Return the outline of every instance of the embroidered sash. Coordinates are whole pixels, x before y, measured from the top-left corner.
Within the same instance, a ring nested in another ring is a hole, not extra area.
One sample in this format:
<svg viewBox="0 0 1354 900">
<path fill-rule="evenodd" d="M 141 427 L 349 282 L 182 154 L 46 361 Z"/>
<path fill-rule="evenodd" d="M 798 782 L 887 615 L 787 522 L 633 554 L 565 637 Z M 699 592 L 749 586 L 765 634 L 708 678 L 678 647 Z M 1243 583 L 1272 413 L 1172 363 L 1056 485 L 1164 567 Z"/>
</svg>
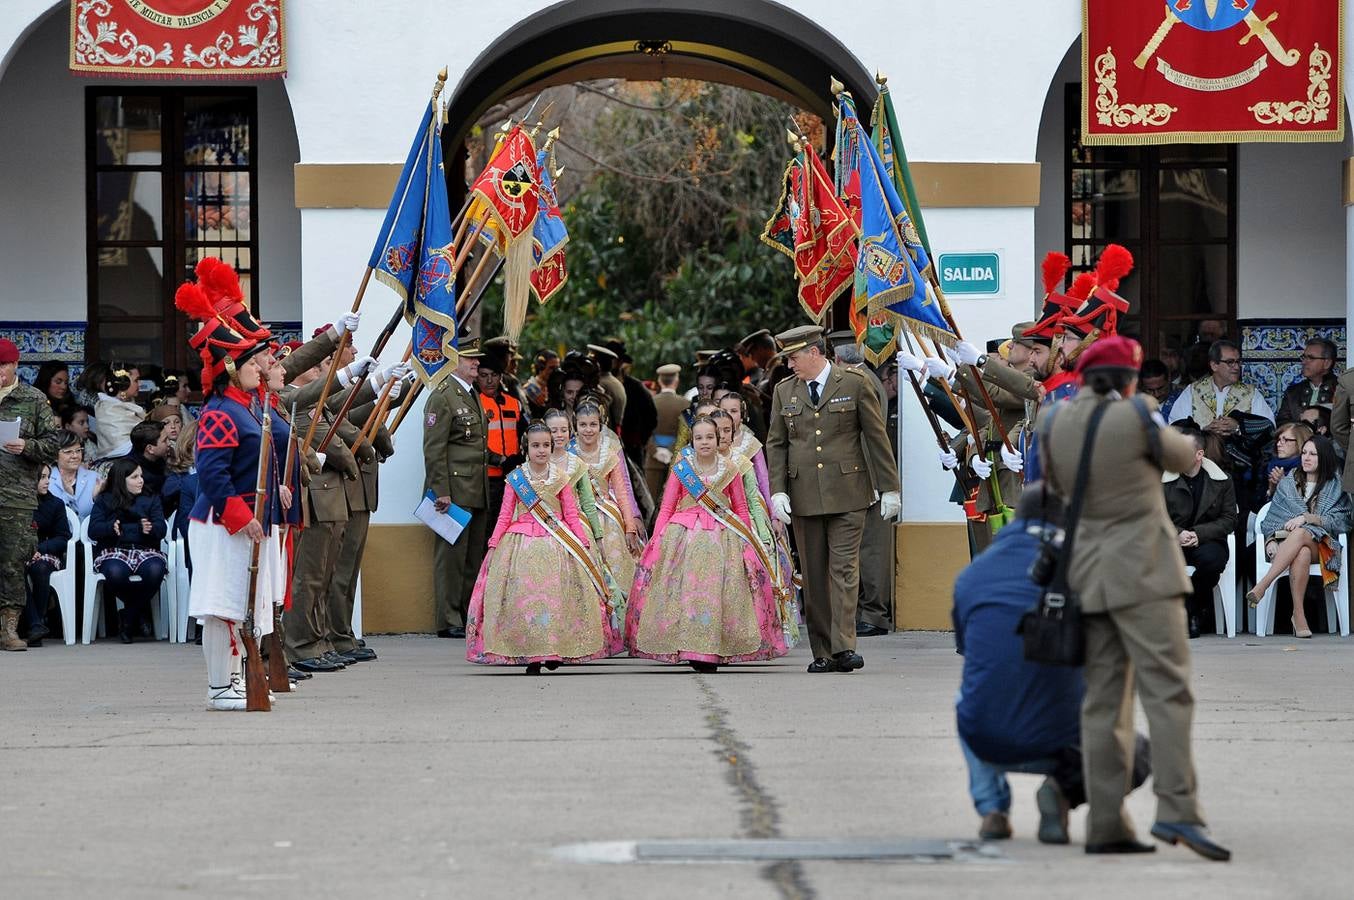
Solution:
<svg viewBox="0 0 1354 900">
<path fill-rule="evenodd" d="M 711 496 L 711 492 L 702 478 L 695 470 L 693 462 L 695 456 L 683 455 L 673 466 L 672 471 L 689 495 L 723 525 L 731 530 L 755 552 L 768 574 L 776 571 L 761 541 L 748 525 L 741 520 L 732 510 L 722 505 Z"/>
<path fill-rule="evenodd" d="M 536 521 L 561 544 L 569 555 L 582 566 L 592 582 L 595 589 L 602 598 L 609 598 L 603 573 L 599 570 L 585 547 L 540 495 L 527 477 L 526 466 L 520 466 L 509 473 L 505 479 Z"/>
</svg>

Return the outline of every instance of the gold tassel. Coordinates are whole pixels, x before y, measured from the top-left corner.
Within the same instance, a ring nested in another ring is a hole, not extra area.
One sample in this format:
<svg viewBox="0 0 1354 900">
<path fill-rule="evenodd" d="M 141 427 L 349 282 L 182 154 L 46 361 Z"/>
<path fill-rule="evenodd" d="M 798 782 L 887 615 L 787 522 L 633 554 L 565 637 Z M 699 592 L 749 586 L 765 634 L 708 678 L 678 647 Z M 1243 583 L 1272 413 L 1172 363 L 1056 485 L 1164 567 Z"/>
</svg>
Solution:
<svg viewBox="0 0 1354 900">
<path fill-rule="evenodd" d="M 508 245 L 504 262 L 505 295 L 504 306 L 504 334 L 516 343 L 524 327 L 530 297 L 530 278 L 534 263 L 532 238 L 529 233 Z"/>
</svg>

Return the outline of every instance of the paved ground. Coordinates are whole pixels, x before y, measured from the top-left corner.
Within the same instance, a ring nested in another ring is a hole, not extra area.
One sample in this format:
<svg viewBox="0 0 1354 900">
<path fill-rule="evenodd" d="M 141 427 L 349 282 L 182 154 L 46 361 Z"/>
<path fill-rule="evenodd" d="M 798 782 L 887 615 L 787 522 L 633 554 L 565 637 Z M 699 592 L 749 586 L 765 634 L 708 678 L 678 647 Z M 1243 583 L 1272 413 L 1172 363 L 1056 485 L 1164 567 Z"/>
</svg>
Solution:
<svg viewBox="0 0 1354 900">
<path fill-rule="evenodd" d="M 732 668 L 711 676 L 618 660 L 536 678 L 464 664 L 460 643 L 417 637 L 371 639 L 381 661 L 310 681 L 269 715 L 207 713 L 203 708 L 203 668 L 198 648 L 163 644 L 62 646 L 0 657 L 0 895 L 7 897 L 435 897 L 504 896 L 685 898 L 871 897 L 1346 897 L 1354 738 L 1353 643 L 1324 636 L 1310 642 L 1207 639 L 1195 642 L 1196 748 L 1204 801 L 1215 831 L 1237 854 L 1231 865 L 1210 864 L 1179 848 L 1136 859 L 1100 859 L 1034 842 L 1033 777 L 1015 779 L 1017 838 L 998 847 L 1000 857 L 959 862 L 582 863 L 559 849 L 582 843 L 666 839 L 796 838 L 970 840 L 975 832 L 950 706 L 960 666 L 946 635 L 910 634 L 861 641 L 868 668 L 852 675 L 808 676 L 805 649 L 778 663 Z M 1144 836 L 1154 807 L 1149 793 L 1139 791 L 1131 810 Z M 1073 840 L 1082 838 L 1082 814 L 1073 814 Z"/>
</svg>

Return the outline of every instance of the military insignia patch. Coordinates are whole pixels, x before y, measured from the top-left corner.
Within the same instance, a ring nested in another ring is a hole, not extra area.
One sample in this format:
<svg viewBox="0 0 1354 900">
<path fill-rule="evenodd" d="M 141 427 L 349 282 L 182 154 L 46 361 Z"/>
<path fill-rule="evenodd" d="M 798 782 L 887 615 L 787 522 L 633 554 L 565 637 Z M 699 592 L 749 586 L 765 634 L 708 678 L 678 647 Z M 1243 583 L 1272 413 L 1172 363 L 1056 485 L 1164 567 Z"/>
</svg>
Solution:
<svg viewBox="0 0 1354 900">
<path fill-rule="evenodd" d="M 431 428 L 435 426 L 437 421 L 438 417 L 436 412 L 430 412 L 426 414 L 425 427 Z"/>
</svg>

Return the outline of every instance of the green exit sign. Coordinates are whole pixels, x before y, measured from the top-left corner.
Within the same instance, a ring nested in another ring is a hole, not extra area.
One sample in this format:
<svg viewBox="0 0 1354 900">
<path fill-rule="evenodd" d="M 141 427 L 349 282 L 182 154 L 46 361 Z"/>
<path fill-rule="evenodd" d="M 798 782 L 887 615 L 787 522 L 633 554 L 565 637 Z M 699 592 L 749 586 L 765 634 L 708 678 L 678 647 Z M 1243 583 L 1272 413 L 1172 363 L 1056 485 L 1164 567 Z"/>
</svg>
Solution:
<svg viewBox="0 0 1354 900">
<path fill-rule="evenodd" d="M 997 252 L 975 252 L 971 253 L 943 253 L 938 256 L 938 264 L 941 289 L 948 295 L 966 295 L 989 296 L 999 294 L 1001 289 L 1000 274 L 1000 258 Z"/>
</svg>

